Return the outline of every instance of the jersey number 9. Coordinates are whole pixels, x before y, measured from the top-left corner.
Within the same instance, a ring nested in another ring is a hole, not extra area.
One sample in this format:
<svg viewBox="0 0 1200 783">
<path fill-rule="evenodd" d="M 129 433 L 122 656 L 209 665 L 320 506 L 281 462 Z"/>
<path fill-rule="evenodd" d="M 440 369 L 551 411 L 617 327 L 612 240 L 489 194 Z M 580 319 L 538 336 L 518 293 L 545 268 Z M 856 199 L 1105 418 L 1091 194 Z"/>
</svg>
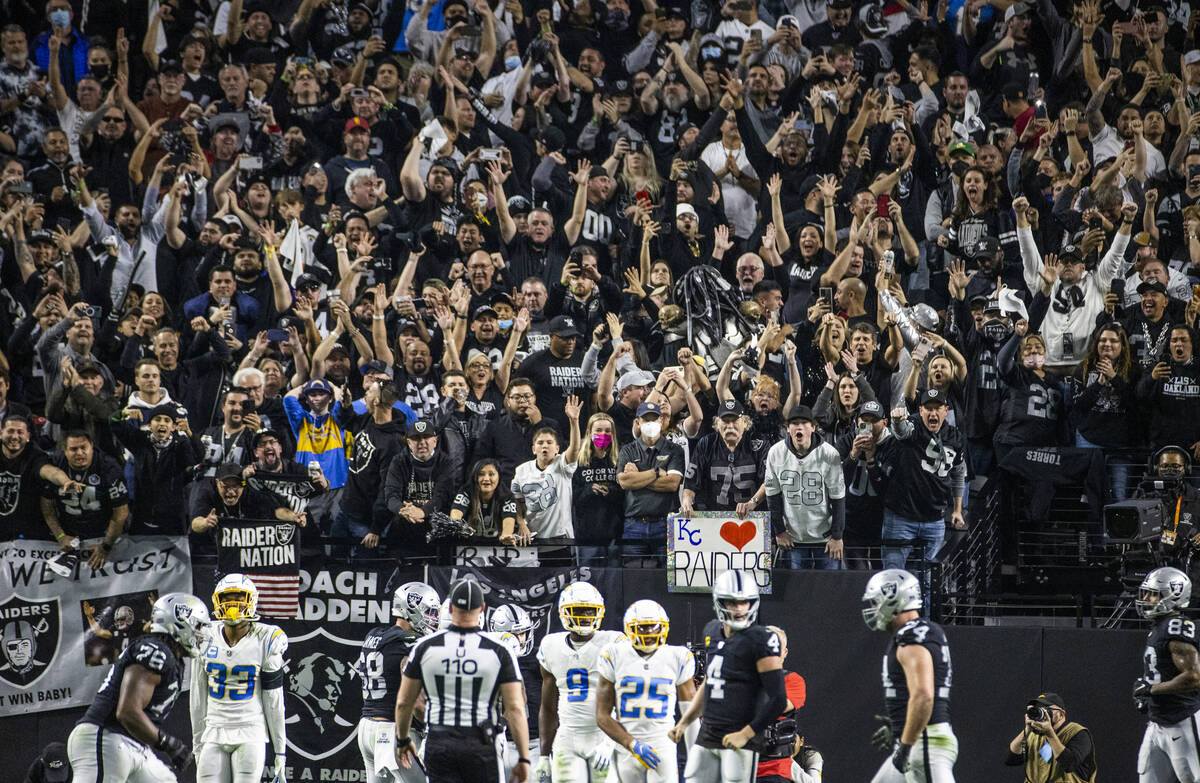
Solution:
<svg viewBox="0 0 1200 783">
<path fill-rule="evenodd" d="M 568 693 L 567 696 L 567 701 L 573 703 L 586 701 L 588 697 L 589 687 L 588 670 L 581 668 L 567 670 L 565 680 Z"/>
</svg>

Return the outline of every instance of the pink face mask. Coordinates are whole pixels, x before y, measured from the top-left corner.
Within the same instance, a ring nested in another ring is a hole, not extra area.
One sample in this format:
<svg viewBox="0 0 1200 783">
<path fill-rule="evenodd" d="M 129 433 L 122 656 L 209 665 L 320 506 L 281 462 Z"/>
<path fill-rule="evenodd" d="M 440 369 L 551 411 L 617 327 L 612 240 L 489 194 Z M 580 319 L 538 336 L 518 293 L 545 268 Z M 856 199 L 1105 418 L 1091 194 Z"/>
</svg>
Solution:
<svg viewBox="0 0 1200 783">
<path fill-rule="evenodd" d="M 610 433 L 594 433 L 592 436 L 592 442 L 595 448 L 601 450 L 605 450 L 611 445 L 613 437 Z"/>
<path fill-rule="evenodd" d="M 1045 354 L 1034 354 L 1023 357 L 1023 364 L 1026 368 L 1035 369 L 1039 369 L 1043 368 L 1045 361 Z"/>
</svg>

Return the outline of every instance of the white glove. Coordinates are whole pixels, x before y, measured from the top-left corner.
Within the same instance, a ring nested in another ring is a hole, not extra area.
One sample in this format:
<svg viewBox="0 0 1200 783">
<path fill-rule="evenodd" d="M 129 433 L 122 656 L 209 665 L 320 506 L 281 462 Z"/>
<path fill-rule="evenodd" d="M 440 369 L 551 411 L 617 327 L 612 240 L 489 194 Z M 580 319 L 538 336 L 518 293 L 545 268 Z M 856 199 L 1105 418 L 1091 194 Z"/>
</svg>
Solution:
<svg viewBox="0 0 1200 783">
<path fill-rule="evenodd" d="M 287 779 L 286 774 L 286 754 L 276 754 L 274 761 L 272 783 L 286 783 Z"/>
<path fill-rule="evenodd" d="M 593 769 L 598 772 L 605 772 L 609 767 L 611 763 L 614 744 L 605 742 L 589 754 L 589 761 Z"/>
<path fill-rule="evenodd" d="M 540 756 L 533 770 L 535 783 L 551 783 L 551 760 L 549 756 L 544 755 Z"/>
</svg>

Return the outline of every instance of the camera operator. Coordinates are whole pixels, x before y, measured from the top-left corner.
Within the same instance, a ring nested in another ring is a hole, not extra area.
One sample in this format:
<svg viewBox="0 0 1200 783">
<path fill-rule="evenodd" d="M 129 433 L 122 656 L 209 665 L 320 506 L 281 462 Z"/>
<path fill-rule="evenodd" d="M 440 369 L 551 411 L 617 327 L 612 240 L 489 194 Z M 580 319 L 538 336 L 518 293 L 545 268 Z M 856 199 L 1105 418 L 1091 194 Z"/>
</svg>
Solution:
<svg viewBox="0 0 1200 783">
<path fill-rule="evenodd" d="M 1047 692 L 1027 703 L 1023 730 L 1010 742 L 1008 759 L 1004 762 L 1009 766 L 1025 765 L 1025 783 L 1040 783 L 1094 781 L 1097 770 L 1094 744 L 1089 730 L 1077 723 L 1067 721 L 1064 702 L 1058 694 Z"/>
<path fill-rule="evenodd" d="M 1190 554 L 1187 544 L 1200 533 L 1197 529 L 1197 522 L 1200 518 L 1200 492 L 1186 481 L 1192 467 L 1190 458 L 1185 450 L 1177 446 L 1165 446 L 1151 458 L 1147 476 L 1141 483 L 1135 493 L 1135 497 L 1157 499 L 1164 505 L 1163 520 L 1162 550 L 1165 555 L 1173 554 L 1180 560 L 1185 571 Z"/>
</svg>

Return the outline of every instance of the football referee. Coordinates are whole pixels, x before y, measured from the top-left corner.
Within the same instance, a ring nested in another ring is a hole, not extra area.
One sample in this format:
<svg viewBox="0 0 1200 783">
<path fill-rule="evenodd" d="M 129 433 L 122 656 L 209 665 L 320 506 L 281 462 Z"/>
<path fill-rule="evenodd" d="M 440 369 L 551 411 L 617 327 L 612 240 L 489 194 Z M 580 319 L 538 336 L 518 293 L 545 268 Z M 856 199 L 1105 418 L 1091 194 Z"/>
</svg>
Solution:
<svg viewBox="0 0 1200 783">
<path fill-rule="evenodd" d="M 520 759 L 514 771 L 516 781 L 527 781 L 529 773 L 528 742 L 524 688 L 517 661 L 508 647 L 481 630 L 479 620 L 485 604 L 483 590 L 477 581 L 464 579 L 453 584 L 449 597 L 452 626 L 422 639 L 413 648 L 403 674 L 396 707 L 396 757 L 402 768 L 411 768 L 416 756 L 409 730 L 416 700 L 422 688 L 426 696 L 425 718 L 428 732 L 425 747 L 425 771 L 431 783 L 502 783 L 505 779 L 497 697 L 503 700 L 506 719 Z"/>
</svg>

